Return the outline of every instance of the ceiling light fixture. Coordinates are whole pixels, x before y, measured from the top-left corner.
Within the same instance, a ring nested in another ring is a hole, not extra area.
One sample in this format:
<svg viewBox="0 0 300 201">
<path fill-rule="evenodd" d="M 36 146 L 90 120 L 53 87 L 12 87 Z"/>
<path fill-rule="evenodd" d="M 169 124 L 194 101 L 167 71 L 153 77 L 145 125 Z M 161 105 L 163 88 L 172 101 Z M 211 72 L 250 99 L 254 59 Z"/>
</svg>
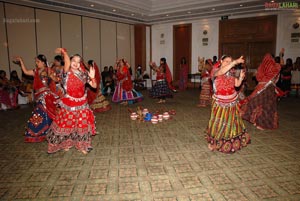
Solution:
<svg viewBox="0 0 300 201">
<path fill-rule="evenodd" d="M 91 4 L 90 7 L 94 7 L 94 4 Z"/>
<path fill-rule="evenodd" d="M 166 14 L 167 17 L 170 15 Z"/>
<path fill-rule="evenodd" d="M 116 9 L 111 10 L 114 12 L 116 12 Z"/>
<path fill-rule="evenodd" d="M 240 3 L 240 7 L 243 7 L 242 3 L 241 5 Z"/>
<path fill-rule="evenodd" d="M 136 15 L 132 13 L 131 16 L 132 16 Z"/>
<path fill-rule="evenodd" d="M 186 13 L 190 14 L 193 12 L 189 11 Z"/>
<path fill-rule="evenodd" d="M 213 8 L 212 8 L 213 11 L 217 9 Z"/>
</svg>

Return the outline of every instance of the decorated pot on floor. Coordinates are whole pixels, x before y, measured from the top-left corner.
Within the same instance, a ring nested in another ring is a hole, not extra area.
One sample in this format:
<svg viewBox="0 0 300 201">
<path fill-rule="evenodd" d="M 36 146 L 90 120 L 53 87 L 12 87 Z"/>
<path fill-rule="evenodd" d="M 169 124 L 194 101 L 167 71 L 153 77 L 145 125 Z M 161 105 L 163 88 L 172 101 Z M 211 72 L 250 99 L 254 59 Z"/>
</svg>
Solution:
<svg viewBox="0 0 300 201">
<path fill-rule="evenodd" d="M 169 111 L 170 116 L 171 115 L 175 115 L 176 113 L 177 112 L 173 109 Z"/>
<path fill-rule="evenodd" d="M 130 117 L 132 120 L 136 120 L 138 116 L 134 111 L 133 113 L 131 113 Z"/>
<path fill-rule="evenodd" d="M 170 118 L 170 114 L 168 112 L 164 112 L 163 114 L 163 118 L 164 120 L 168 120 Z"/>
<path fill-rule="evenodd" d="M 152 118 L 151 120 L 152 124 L 157 124 L 158 123 L 158 119 L 156 118 Z"/>
<path fill-rule="evenodd" d="M 158 121 L 161 122 L 163 121 L 163 116 L 164 115 L 160 114 L 158 116 Z"/>
</svg>

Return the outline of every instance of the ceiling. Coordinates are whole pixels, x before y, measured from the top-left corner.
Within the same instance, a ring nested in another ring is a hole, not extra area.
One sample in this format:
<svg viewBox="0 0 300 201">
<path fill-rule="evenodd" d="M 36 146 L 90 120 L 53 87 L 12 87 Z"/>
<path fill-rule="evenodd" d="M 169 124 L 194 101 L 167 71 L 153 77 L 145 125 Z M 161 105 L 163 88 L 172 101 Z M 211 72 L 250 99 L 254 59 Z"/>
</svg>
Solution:
<svg viewBox="0 0 300 201">
<path fill-rule="evenodd" d="M 266 12 L 272 12 L 272 10 L 265 10 L 265 3 L 271 0 L 243 0 L 245 1 L 237 0 L 3 0 L 1 1 L 12 3 L 51 10 L 105 19 L 133 24 L 156 24 L 160 23 L 181 21 L 217 17 L 225 16 L 242 15 Z M 286 1 L 274 1 L 277 2 L 288 2 Z M 292 2 L 300 2 L 299 0 Z M 298 13 L 300 9 L 296 9 Z"/>
</svg>

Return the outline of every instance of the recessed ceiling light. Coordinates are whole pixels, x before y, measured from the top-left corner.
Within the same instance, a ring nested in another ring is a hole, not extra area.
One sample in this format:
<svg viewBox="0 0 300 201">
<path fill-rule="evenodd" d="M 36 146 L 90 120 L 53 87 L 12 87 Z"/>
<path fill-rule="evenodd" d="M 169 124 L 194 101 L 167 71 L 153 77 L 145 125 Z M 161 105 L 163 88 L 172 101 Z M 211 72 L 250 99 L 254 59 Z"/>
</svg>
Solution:
<svg viewBox="0 0 300 201">
<path fill-rule="evenodd" d="M 131 16 L 132 16 L 136 15 L 132 13 Z"/>
<path fill-rule="evenodd" d="M 213 12 L 215 9 L 216 8 L 212 8 Z"/>
<path fill-rule="evenodd" d="M 272 0 L 271 3 L 274 3 L 274 0 Z"/>
<path fill-rule="evenodd" d="M 94 7 L 94 4 L 91 4 L 90 7 Z"/>
<path fill-rule="evenodd" d="M 111 10 L 114 12 L 116 12 L 116 9 Z"/>
<path fill-rule="evenodd" d="M 166 14 L 167 17 L 170 15 Z"/>
<path fill-rule="evenodd" d="M 242 3 L 241 5 L 240 3 L 240 7 L 243 7 Z"/>
<path fill-rule="evenodd" d="M 189 11 L 186 13 L 190 14 L 193 12 Z"/>
</svg>

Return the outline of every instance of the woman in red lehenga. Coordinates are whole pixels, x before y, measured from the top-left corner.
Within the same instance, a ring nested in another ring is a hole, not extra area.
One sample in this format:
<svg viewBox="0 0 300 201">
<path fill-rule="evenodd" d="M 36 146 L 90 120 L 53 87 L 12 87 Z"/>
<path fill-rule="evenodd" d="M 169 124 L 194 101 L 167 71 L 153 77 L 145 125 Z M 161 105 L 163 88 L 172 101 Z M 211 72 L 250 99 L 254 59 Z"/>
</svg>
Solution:
<svg viewBox="0 0 300 201">
<path fill-rule="evenodd" d="M 225 153 L 233 153 L 239 150 L 243 147 L 247 146 L 248 143 L 250 143 L 250 136 L 247 132 L 241 116 L 239 112 L 238 98 L 238 94 L 234 88 L 237 87 L 241 84 L 245 76 L 245 72 L 243 70 L 240 74 L 238 78 L 234 76 L 231 70 L 234 66 L 245 61 L 241 56 L 239 59 L 232 61 L 232 57 L 224 55 L 221 59 L 221 64 L 213 68 L 211 75 L 213 82 L 214 92 L 213 96 L 211 114 L 208 127 L 208 132 L 207 136 L 208 148 L 213 151 L 216 150 Z"/>
<path fill-rule="evenodd" d="M 13 83 L 9 81 L 4 70 L 0 70 L 0 109 L 3 110 L 15 108 L 17 107 L 16 99 L 15 98 L 18 93 L 17 89 L 11 84 Z"/>
<path fill-rule="evenodd" d="M 280 64 L 276 63 L 272 56 L 270 54 L 266 54 L 262 62 L 258 68 L 256 76 L 258 83 L 255 89 L 250 96 L 248 96 L 245 102 L 241 107 L 243 115 L 242 114 L 242 118 L 252 123 L 259 129 L 274 129 L 278 128 L 277 98 L 276 93 L 276 82 L 278 81 L 281 67 Z"/>
<path fill-rule="evenodd" d="M 94 67 L 95 71 L 95 77 L 97 85 L 97 88 L 94 88 L 88 87 L 87 96 L 88 100 L 88 104 L 89 104 L 91 109 L 95 112 L 97 112 L 99 113 L 107 111 L 111 109 L 111 106 L 109 102 L 102 93 L 101 91 L 101 87 L 100 80 L 101 82 L 101 77 L 98 66 L 97 65 L 93 60 L 89 60 L 91 61 L 88 61 L 88 65 L 89 69 L 92 67 Z"/>
<path fill-rule="evenodd" d="M 170 89 L 166 80 L 166 66 L 164 63 L 160 63 L 160 66 L 158 67 L 155 62 L 150 62 L 150 66 L 156 73 L 156 82 L 152 88 L 150 89 L 149 94 L 151 98 L 155 98 L 159 99 L 158 103 L 164 103 L 166 102 L 166 98 L 173 98 L 172 90 Z"/>
<path fill-rule="evenodd" d="M 139 92 L 134 89 L 133 86 L 129 69 L 130 66 L 125 59 L 120 59 L 116 61 L 115 68 L 117 71 L 116 75 L 117 79 L 117 85 L 114 92 L 112 99 L 113 102 L 118 103 L 125 105 L 132 104 L 136 102 L 139 102 L 143 100 L 143 95 Z"/>
<path fill-rule="evenodd" d="M 189 70 L 186 59 L 184 56 L 181 60 L 180 69 L 180 75 L 179 86 L 179 90 L 186 90 L 188 86 L 188 72 Z"/>
<path fill-rule="evenodd" d="M 63 48 L 59 48 L 55 51 L 62 54 L 65 62 L 64 66 L 63 85 L 65 94 L 58 102 L 59 108 L 56 116 L 52 123 L 47 135 L 48 147 L 48 153 L 53 153 L 62 150 L 68 151 L 73 146 L 84 154 L 87 154 L 92 148 L 91 141 L 92 137 L 95 133 L 95 122 L 94 115 L 87 102 L 87 95 L 85 87 L 86 83 L 95 88 L 97 87 L 95 76 L 95 71 L 93 67 L 91 67 L 88 73 L 81 65 L 82 59 L 80 55 L 75 55 L 70 59 L 65 49 Z"/>
<path fill-rule="evenodd" d="M 47 58 L 43 55 L 39 55 L 35 58 L 36 68 L 32 70 L 28 70 L 25 65 L 21 57 L 16 57 L 16 61 L 20 65 L 25 75 L 32 76 L 34 77 L 33 86 L 34 93 L 34 97 L 36 104 L 33 111 L 28 123 L 25 133 L 25 142 L 40 142 L 45 140 L 46 138 L 47 131 L 51 125 L 52 121 L 56 114 L 56 107 L 55 103 L 58 97 L 53 93 L 55 90 L 54 74 L 51 70 L 47 65 Z"/>
<path fill-rule="evenodd" d="M 205 61 L 205 65 L 201 73 L 201 90 L 199 98 L 199 105 L 198 103 L 197 107 L 205 107 L 209 105 L 211 105 L 212 95 L 212 83 L 210 75 L 210 73 L 212 69 L 213 64 L 211 59 L 209 59 Z"/>
</svg>

